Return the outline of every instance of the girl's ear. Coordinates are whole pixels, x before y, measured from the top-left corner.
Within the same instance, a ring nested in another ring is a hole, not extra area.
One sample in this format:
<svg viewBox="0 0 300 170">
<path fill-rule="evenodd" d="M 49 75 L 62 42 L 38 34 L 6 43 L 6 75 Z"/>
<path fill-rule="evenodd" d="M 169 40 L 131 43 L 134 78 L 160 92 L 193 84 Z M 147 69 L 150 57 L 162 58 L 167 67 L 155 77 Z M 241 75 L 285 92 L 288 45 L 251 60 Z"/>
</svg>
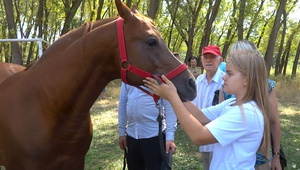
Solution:
<svg viewBox="0 0 300 170">
<path fill-rule="evenodd" d="M 244 77 L 244 86 L 247 87 L 248 85 L 248 81 L 246 77 Z"/>
</svg>

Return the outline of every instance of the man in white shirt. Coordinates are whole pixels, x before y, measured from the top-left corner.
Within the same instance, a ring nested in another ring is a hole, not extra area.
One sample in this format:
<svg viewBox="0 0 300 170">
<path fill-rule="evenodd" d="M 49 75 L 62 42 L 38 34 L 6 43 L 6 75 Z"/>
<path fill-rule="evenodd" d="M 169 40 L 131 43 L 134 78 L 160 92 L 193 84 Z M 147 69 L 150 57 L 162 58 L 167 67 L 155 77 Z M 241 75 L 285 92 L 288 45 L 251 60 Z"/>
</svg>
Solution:
<svg viewBox="0 0 300 170">
<path fill-rule="evenodd" d="M 127 162 L 129 170 L 134 170 L 136 169 L 141 170 L 145 169 L 150 170 L 155 170 L 160 169 L 163 162 L 159 142 L 159 124 L 157 120 L 159 113 L 159 111 L 154 101 L 153 97 L 133 86 L 122 83 L 118 109 L 119 137 L 119 145 L 121 149 L 128 148 Z M 165 116 L 162 122 L 162 131 L 165 131 L 165 138 L 166 140 L 165 145 L 166 151 L 163 152 L 169 151 L 171 148 L 174 154 L 176 147 L 174 141 L 174 137 L 177 126 L 177 118 L 170 104 L 167 100 L 159 99 L 159 105 L 165 109 Z M 145 90 L 149 90 L 146 87 Z"/>
<path fill-rule="evenodd" d="M 203 109 L 212 106 L 212 102 L 215 94 L 215 91 L 220 89 L 221 86 L 223 81 L 222 78 L 225 74 L 219 67 L 220 63 L 223 61 L 222 54 L 218 46 L 212 45 L 210 45 L 206 47 L 205 46 L 202 52 L 201 60 L 205 73 L 200 75 L 196 80 L 197 93 L 197 97 L 193 100 L 193 102 L 199 109 Z M 202 158 L 202 160 L 203 170 L 209 170 L 209 166 L 212 158 L 212 151 L 213 147 L 211 146 L 214 144 L 208 144 L 210 145 L 199 146 L 199 150 L 201 154 Z"/>
</svg>

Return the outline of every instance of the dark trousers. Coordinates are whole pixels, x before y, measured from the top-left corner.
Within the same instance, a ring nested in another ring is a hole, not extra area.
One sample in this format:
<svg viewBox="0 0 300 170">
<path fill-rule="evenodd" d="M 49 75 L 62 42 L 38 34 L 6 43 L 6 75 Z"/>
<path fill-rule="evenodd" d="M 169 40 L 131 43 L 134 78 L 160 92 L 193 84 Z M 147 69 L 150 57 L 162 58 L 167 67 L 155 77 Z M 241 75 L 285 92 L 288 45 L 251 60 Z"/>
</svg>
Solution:
<svg viewBox="0 0 300 170">
<path fill-rule="evenodd" d="M 127 142 L 128 152 L 127 159 L 128 169 L 131 170 L 159 170 L 161 169 L 162 161 L 161 153 L 160 152 L 159 139 L 160 138 L 156 137 L 145 139 L 135 139 L 129 136 L 127 136 Z"/>
</svg>

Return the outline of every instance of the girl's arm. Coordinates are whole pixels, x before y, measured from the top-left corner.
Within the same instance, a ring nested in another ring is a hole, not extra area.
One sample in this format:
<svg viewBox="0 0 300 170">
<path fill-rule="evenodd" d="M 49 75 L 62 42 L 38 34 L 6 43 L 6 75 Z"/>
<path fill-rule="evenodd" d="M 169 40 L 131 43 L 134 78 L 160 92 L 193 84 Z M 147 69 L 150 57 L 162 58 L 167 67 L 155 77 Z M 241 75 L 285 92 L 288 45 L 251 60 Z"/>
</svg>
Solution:
<svg viewBox="0 0 300 170">
<path fill-rule="evenodd" d="M 281 131 L 280 120 L 278 110 L 278 103 L 275 90 L 274 88 L 271 93 L 269 95 L 269 117 L 271 133 L 273 144 L 272 148 L 273 152 L 278 152 L 279 154 L 280 147 L 281 135 Z M 279 169 L 280 166 L 281 168 L 280 162 L 279 155 L 274 155 L 274 158 L 271 163 L 272 169 Z"/>
<path fill-rule="evenodd" d="M 176 89 L 172 82 L 168 80 L 165 76 L 161 76 L 165 83 L 160 84 L 162 85 L 158 85 L 155 79 L 150 78 L 146 78 L 145 82 L 145 86 L 147 87 L 156 94 L 169 101 L 173 108 L 181 125 L 184 129 L 184 130 L 190 138 L 195 145 L 201 145 L 213 143 L 216 143 L 217 141 L 207 128 L 200 123 L 201 121 L 204 125 L 204 123 L 208 123 L 209 121 L 200 110 L 196 107 L 190 102 L 185 102 L 185 104 L 181 101 Z"/>
</svg>

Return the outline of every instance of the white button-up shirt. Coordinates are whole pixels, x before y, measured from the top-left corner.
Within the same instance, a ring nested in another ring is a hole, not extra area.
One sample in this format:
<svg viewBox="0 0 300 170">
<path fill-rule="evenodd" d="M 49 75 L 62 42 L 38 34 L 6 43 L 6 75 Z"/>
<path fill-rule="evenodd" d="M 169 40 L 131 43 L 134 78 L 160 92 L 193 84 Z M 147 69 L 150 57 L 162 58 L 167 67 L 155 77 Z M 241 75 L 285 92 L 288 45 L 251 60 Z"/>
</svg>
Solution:
<svg viewBox="0 0 300 170">
<path fill-rule="evenodd" d="M 140 139 L 149 138 L 153 137 L 158 136 L 159 125 L 157 119 L 159 114 L 159 110 L 156 106 L 153 97 L 149 95 L 137 88 L 126 84 L 122 83 L 118 110 L 119 136 L 125 136 L 125 134 L 136 139 Z M 165 108 L 165 118 L 163 122 L 163 129 L 166 133 L 166 140 L 170 140 L 174 141 L 174 136 L 177 126 L 177 118 L 170 104 L 167 100 L 159 99 L 159 104 Z M 149 91 L 150 90 L 144 87 L 143 88 Z"/>
</svg>

